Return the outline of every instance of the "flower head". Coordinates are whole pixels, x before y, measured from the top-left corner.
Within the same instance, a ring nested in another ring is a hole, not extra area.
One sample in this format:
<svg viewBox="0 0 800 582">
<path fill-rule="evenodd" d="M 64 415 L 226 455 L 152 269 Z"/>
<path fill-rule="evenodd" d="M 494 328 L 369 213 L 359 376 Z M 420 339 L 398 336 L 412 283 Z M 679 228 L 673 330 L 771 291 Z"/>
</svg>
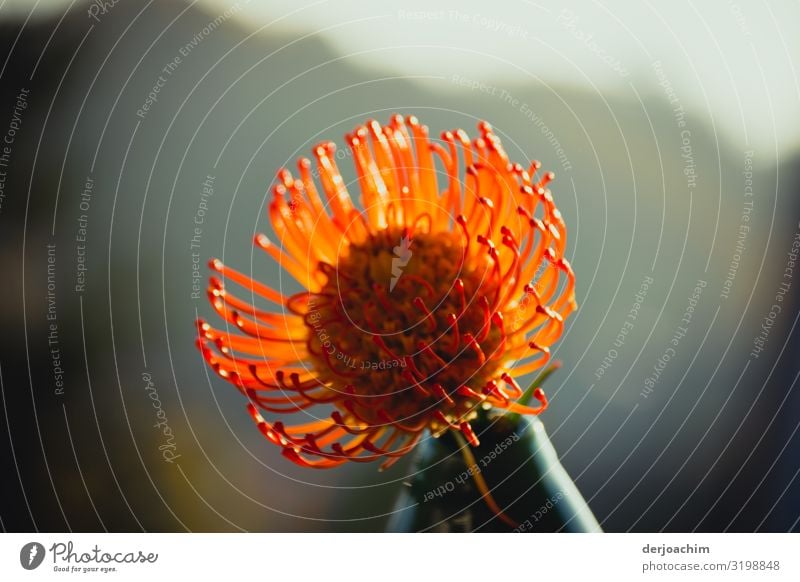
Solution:
<svg viewBox="0 0 800 582">
<path fill-rule="evenodd" d="M 470 424 L 481 409 L 497 408 L 520 414 L 537 414 L 547 405 L 543 391 L 536 389 L 537 407 L 518 400 L 524 393 L 513 377 L 535 371 L 550 359 L 550 347 L 561 335 L 565 319 L 575 308 L 573 271 L 564 256 L 567 229 L 547 187 L 554 174 L 536 175 L 540 165 L 534 161 L 528 170 L 510 161 L 488 122 L 479 123 L 480 137 L 471 141 L 463 131 L 444 132 L 439 140 L 429 140 L 428 129 L 414 118 L 395 115 L 387 126 L 371 120 L 347 136 L 361 194 L 360 205 L 355 204 L 336 165 L 335 144 L 325 143 L 314 148 L 315 164 L 304 158 L 298 162 L 299 176 L 280 169 L 269 214 L 277 242 L 258 234 L 254 242 L 308 290 L 290 296 L 214 260 L 209 265 L 218 274 L 210 279 L 209 295 L 212 306 L 230 325 L 219 330 L 200 320 L 198 345 L 209 365 L 250 399 L 248 409 L 263 434 L 297 464 L 325 468 L 351 461 L 382 460 L 385 468 L 412 449 L 427 429 L 435 436 L 447 430 L 460 431 L 473 446 L 479 444 Z M 290 413 L 301 413 L 305 421 L 275 420 Z M 275 312 L 259 306 L 266 301 L 276 305 Z M 233 282 L 240 290 L 235 294 L 227 286 Z"/>
</svg>

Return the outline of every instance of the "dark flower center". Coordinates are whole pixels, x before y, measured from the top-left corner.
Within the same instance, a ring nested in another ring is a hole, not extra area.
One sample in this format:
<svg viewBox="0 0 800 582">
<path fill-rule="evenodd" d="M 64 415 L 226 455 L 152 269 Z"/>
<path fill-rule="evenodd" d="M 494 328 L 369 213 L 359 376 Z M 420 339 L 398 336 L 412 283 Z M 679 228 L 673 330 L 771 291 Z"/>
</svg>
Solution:
<svg viewBox="0 0 800 582">
<path fill-rule="evenodd" d="M 400 229 L 386 229 L 364 244 L 350 246 L 349 251 L 328 274 L 329 280 L 322 291 L 309 299 L 305 322 L 309 329 L 309 347 L 318 374 L 332 386 L 343 386 L 353 395 L 356 416 L 375 422 L 375 409 L 391 410 L 397 420 L 425 413 L 426 405 L 438 408 L 444 403 L 450 404 L 448 419 L 468 415 L 479 401 L 477 396 L 499 368 L 504 338 L 502 326 L 492 321 L 491 305 L 499 290 L 491 259 L 463 262 L 463 237 L 451 232 L 419 233 L 409 237 Z"/>
</svg>

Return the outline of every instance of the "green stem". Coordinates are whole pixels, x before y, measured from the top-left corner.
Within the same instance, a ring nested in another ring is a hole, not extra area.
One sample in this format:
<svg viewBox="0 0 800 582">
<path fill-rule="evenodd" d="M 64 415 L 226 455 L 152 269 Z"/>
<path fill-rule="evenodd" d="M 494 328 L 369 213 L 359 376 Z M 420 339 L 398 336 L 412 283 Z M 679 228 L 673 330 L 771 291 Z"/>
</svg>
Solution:
<svg viewBox="0 0 800 582">
<path fill-rule="evenodd" d="M 454 430 L 452 432 L 458 444 L 465 463 L 486 505 L 493 511 L 495 515 L 512 528 L 516 528 L 520 525 L 503 512 L 493 497 L 483 477 L 468 443 L 460 432 Z"/>
<path fill-rule="evenodd" d="M 528 405 L 532 398 L 535 390 L 542 385 L 553 373 L 559 369 L 562 365 L 560 361 L 555 361 L 541 372 L 533 381 L 517 401 L 519 404 Z M 511 423 L 515 423 L 519 421 L 520 417 L 519 413 L 507 413 L 507 417 Z"/>
</svg>

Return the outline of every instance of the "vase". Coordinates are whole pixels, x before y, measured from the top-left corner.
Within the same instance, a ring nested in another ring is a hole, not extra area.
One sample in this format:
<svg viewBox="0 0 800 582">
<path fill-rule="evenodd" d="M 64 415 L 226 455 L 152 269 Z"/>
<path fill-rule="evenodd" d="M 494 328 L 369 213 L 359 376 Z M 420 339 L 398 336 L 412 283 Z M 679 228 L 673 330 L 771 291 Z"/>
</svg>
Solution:
<svg viewBox="0 0 800 582">
<path fill-rule="evenodd" d="M 479 447 L 472 447 L 454 437 L 449 430 L 439 438 L 428 438 L 417 447 L 410 477 L 404 484 L 388 523 L 387 531 L 394 532 L 602 532 L 601 528 L 584 499 L 560 462 L 542 423 L 538 417 L 523 417 L 515 415 L 494 416 L 490 412 L 472 422 L 480 441 Z M 479 486 L 481 478 L 489 495 L 485 495 Z M 463 447 L 468 447 L 472 457 L 465 458 Z"/>
</svg>

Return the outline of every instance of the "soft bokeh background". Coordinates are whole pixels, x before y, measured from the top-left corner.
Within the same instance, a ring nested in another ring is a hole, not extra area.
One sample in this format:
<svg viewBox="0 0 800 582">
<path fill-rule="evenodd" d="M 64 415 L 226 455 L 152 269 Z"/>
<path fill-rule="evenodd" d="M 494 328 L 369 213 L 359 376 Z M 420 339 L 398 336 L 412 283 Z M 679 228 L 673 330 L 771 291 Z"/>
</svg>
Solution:
<svg viewBox="0 0 800 582">
<path fill-rule="evenodd" d="M 208 372 L 193 345 L 194 318 L 212 314 L 205 299 L 192 299 L 192 252 L 217 257 L 289 292 L 295 288 L 264 255 L 251 251 L 252 234 L 268 229 L 264 208 L 275 172 L 323 140 L 337 140 L 366 118 L 386 120 L 392 112 L 414 113 L 436 133 L 459 126 L 473 132 L 477 119 L 490 120 L 514 160 L 539 159 L 558 176 L 552 189 L 569 228 L 569 255 L 578 276 L 579 312 L 570 320 L 555 355 L 565 366 L 548 384 L 551 406 L 542 417 L 563 462 L 607 531 L 786 531 L 800 528 L 800 397 L 798 393 L 798 267 L 785 272 L 800 225 L 800 79 L 799 6 L 795 2 L 704 3 L 477 2 L 376 2 L 218 1 L 22 2 L 0 3 L 2 101 L 0 135 L 15 124 L 0 214 L 3 289 L 0 370 L 2 385 L 3 492 L 0 513 L 3 530 L 137 530 L 381 531 L 408 470 L 407 461 L 384 473 L 360 464 L 321 473 L 290 465 L 255 429 L 236 390 Z M 48 338 L 48 244 L 55 245 L 54 307 L 65 390 L 57 395 Z M 686 332 L 647 398 L 641 392 L 680 324 L 698 280 L 706 283 Z M 144 373 L 149 374 L 172 432 L 175 460 L 167 463 Z M 198 250 L 189 248 L 204 181 L 214 181 Z M 86 214 L 86 289 L 76 292 L 79 216 Z M 615 340 L 646 278 L 653 278 L 633 328 L 620 346 Z M 781 305 L 759 357 L 750 354 L 773 303 Z M 28 106 L 14 122 L 16 95 L 28 88 Z M 161 75 L 157 102 L 137 116 Z M 94 184 L 88 209 L 79 207 L 87 179 Z M 781 301 L 775 300 L 782 282 L 791 284 Z M 612 349 L 612 364 L 598 373 Z"/>
</svg>

